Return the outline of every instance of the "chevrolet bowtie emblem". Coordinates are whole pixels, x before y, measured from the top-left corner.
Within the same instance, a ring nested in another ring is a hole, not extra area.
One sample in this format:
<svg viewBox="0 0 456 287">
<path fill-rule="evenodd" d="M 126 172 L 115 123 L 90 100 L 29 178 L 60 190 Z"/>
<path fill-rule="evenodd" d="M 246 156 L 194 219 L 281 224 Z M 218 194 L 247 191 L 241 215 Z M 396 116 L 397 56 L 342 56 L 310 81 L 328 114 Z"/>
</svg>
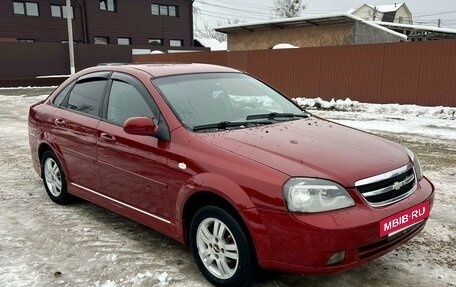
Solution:
<svg viewBox="0 0 456 287">
<path fill-rule="evenodd" d="M 394 190 L 398 190 L 403 186 L 403 182 L 396 182 L 393 184 L 393 188 Z"/>
</svg>

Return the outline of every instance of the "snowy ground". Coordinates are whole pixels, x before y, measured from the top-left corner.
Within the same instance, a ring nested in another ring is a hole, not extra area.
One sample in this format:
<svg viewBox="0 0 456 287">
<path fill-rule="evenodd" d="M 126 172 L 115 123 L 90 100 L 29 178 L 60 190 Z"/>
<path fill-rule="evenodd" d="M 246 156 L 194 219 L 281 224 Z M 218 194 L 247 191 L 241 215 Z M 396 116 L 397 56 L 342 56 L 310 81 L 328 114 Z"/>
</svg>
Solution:
<svg viewBox="0 0 456 287">
<path fill-rule="evenodd" d="M 31 166 L 27 135 L 27 110 L 29 105 L 43 99 L 52 89 L 29 88 L 25 89 L 0 89 L 0 159 L 2 170 L 0 174 L 0 269 L 0 286 L 210 286 L 197 270 L 190 253 L 185 247 L 150 229 L 84 201 L 63 207 L 52 203 L 47 197 L 41 182 Z M 351 104 L 332 110 L 310 110 L 314 114 L 379 134 L 407 145 L 420 156 L 424 172 L 436 185 L 436 199 L 431 217 L 424 231 L 400 249 L 359 268 L 339 274 L 318 277 L 269 272 L 255 286 L 280 286 L 456 286 L 456 122 L 450 108 L 441 108 L 443 112 L 436 112 L 435 108 L 366 105 L 357 103 L 358 108 L 350 108 Z"/>
</svg>

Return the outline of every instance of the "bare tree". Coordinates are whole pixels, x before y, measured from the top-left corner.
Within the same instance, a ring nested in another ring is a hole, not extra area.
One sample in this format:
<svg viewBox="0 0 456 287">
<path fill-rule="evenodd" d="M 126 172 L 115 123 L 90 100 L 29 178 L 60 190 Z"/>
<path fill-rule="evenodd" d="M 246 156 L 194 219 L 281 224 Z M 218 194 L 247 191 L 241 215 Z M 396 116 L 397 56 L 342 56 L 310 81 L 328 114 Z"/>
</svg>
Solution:
<svg viewBox="0 0 456 287">
<path fill-rule="evenodd" d="M 218 32 L 213 29 L 214 27 L 228 25 L 232 25 L 236 24 L 241 21 L 237 19 L 229 19 L 223 20 L 219 19 L 214 23 L 210 24 L 207 20 L 203 19 L 200 7 L 193 6 L 194 31 L 195 38 L 210 38 L 218 40 L 220 42 L 227 41 L 227 35 L 223 33 Z M 206 0 L 201 0 L 200 3 L 204 3 Z"/>
<path fill-rule="evenodd" d="M 283 18 L 290 18 L 299 16 L 301 12 L 305 9 L 305 6 L 302 0 L 275 0 L 274 2 L 273 11 L 275 16 Z"/>
</svg>

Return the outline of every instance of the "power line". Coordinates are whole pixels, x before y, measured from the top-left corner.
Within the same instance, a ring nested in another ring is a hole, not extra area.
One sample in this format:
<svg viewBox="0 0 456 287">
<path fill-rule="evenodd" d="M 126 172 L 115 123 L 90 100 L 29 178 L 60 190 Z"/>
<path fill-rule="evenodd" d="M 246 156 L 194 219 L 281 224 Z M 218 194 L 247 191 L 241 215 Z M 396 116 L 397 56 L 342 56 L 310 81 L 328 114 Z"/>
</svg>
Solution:
<svg viewBox="0 0 456 287">
<path fill-rule="evenodd" d="M 242 18 L 246 18 L 256 20 L 267 20 L 266 18 L 262 18 L 251 16 L 245 17 L 241 15 L 228 14 L 228 13 L 217 12 L 205 10 L 200 11 L 201 16 L 202 15 L 214 17 L 225 16 L 229 16 L 231 20 L 239 20 L 240 16 L 242 16 Z"/>
<path fill-rule="evenodd" d="M 253 13 L 257 15 L 273 16 L 270 14 L 272 13 L 266 13 L 255 11 L 245 9 L 241 10 L 238 8 L 234 8 L 216 4 L 208 3 L 196 0 L 195 2 L 210 6 L 224 9 L 228 10 L 232 10 L 238 12 L 246 12 Z"/>
</svg>

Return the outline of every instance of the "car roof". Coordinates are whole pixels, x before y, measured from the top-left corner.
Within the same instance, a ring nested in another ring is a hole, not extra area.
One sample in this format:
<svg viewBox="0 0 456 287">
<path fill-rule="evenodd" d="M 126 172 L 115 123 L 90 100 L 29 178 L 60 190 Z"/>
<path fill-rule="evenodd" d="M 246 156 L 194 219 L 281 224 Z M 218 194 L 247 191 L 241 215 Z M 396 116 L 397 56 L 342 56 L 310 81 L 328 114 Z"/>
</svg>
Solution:
<svg viewBox="0 0 456 287">
<path fill-rule="evenodd" d="M 102 69 L 106 69 L 107 66 L 113 70 L 122 71 L 140 70 L 145 72 L 149 74 L 154 78 L 175 75 L 202 73 L 225 72 L 230 72 L 241 73 L 241 71 L 234 69 L 226 67 L 216 65 L 193 63 L 155 63 L 153 64 L 103 64 L 102 66 L 98 66 Z"/>
</svg>

